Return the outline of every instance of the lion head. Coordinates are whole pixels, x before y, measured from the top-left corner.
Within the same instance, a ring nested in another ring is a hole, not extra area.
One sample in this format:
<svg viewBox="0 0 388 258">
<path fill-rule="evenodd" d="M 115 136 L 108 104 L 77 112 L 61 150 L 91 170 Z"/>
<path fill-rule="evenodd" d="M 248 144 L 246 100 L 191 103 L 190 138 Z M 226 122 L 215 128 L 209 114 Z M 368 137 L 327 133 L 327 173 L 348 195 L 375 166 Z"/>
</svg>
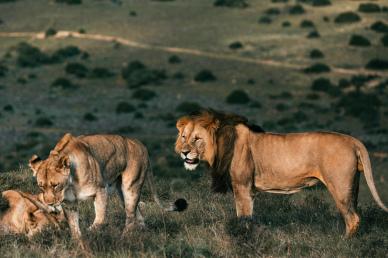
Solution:
<svg viewBox="0 0 388 258">
<path fill-rule="evenodd" d="M 47 159 L 43 160 L 38 157 L 37 155 L 33 155 L 29 162 L 29 165 L 33 172 L 33 174 L 36 178 L 38 186 L 42 192 L 43 197 L 43 201 L 48 205 L 53 206 L 58 206 L 62 203 L 65 198 L 65 194 L 67 189 L 71 182 L 70 171 L 70 157 L 66 153 L 62 153 L 62 150 L 71 142 L 73 138 L 70 134 L 66 134 L 58 143 L 55 147 L 50 153 Z"/>
<path fill-rule="evenodd" d="M 193 170 L 197 168 L 201 160 L 208 163 L 212 171 L 213 182 L 212 187 L 215 192 L 226 192 L 229 188 L 230 184 L 229 173 L 230 164 L 233 158 L 234 146 L 235 140 L 237 136 L 235 126 L 242 123 L 255 132 L 264 132 L 259 126 L 249 124 L 247 118 L 237 115 L 220 112 L 209 109 L 187 116 L 181 117 L 177 122 L 176 126 L 178 130 L 178 134 L 175 145 L 175 152 L 180 155 L 183 160 L 185 168 L 189 170 Z"/>
</svg>

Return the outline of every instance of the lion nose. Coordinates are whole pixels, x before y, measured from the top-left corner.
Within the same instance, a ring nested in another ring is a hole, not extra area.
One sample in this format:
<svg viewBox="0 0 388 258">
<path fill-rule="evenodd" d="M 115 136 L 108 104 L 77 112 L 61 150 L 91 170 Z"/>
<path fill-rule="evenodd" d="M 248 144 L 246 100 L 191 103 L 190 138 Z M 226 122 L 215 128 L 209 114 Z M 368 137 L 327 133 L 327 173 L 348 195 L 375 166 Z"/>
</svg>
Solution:
<svg viewBox="0 0 388 258">
<path fill-rule="evenodd" d="M 182 151 L 182 154 L 186 156 L 188 155 L 190 151 Z"/>
</svg>

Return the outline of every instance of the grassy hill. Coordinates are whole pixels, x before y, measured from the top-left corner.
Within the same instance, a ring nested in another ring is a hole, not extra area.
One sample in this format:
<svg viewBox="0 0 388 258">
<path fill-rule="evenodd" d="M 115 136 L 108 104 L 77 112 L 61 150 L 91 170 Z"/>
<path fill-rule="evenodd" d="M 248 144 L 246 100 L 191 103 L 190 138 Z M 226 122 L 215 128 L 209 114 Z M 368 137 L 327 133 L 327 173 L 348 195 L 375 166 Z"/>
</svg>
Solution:
<svg viewBox="0 0 388 258">
<path fill-rule="evenodd" d="M 383 257 L 388 246 L 388 216 L 374 206 L 364 183 L 361 190 L 362 229 L 354 239 L 347 241 L 340 238 L 345 228 L 325 188 L 320 187 L 290 196 L 258 194 L 255 203 L 255 227 L 248 233 L 243 231 L 235 219 L 232 195 L 221 196 L 209 193 L 209 180 L 205 168 L 195 173 L 186 172 L 172 148 L 176 133 L 175 122 L 178 117 L 200 106 L 235 112 L 246 116 L 269 131 L 284 132 L 314 130 L 331 130 L 348 133 L 362 140 L 371 153 L 376 184 L 383 200 L 388 203 L 387 177 L 388 149 L 388 48 L 383 36 L 388 34 L 387 1 L 374 2 L 374 8 L 362 6 L 364 2 L 332 0 L 330 5 L 317 6 L 321 1 L 261 1 L 247 0 L 246 8 L 215 6 L 213 0 L 135 1 L 84 0 L 73 5 L 51 0 L 0 1 L 0 152 L 0 190 L 15 188 L 34 191 L 36 188 L 25 166 L 32 154 L 46 155 L 65 131 L 76 135 L 94 133 L 117 133 L 141 139 L 147 146 L 151 154 L 160 191 L 167 200 L 183 195 L 190 203 L 189 210 L 183 214 L 169 215 L 161 213 L 149 199 L 145 188 L 145 216 L 148 229 L 120 241 L 118 232 L 124 221 L 124 214 L 114 196 L 108 226 L 100 233 L 88 233 L 87 238 L 98 256 L 202 256 L 376 256 Z M 48 232 L 30 242 L 22 238 L 3 236 L 1 248 L 7 256 L 75 255 L 79 252 L 68 239 L 68 235 L 57 238 L 58 234 Z M 93 217 L 91 204 L 87 202 L 83 208 L 84 229 Z"/>
</svg>

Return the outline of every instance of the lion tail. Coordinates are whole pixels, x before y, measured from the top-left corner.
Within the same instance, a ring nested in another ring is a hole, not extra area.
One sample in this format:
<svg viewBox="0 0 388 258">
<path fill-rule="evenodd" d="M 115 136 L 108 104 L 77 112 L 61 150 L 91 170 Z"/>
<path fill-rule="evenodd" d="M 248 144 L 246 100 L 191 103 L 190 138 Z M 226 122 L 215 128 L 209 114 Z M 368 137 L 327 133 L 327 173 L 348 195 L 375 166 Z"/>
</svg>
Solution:
<svg viewBox="0 0 388 258">
<path fill-rule="evenodd" d="M 368 186 L 374 199 L 379 206 L 385 211 L 388 212 L 388 208 L 386 207 L 380 198 L 377 191 L 374 181 L 372 171 L 371 164 L 367 149 L 366 148 L 361 142 L 357 141 L 357 155 L 361 163 L 363 172 Z"/>
<path fill-rule="evenodd" d="M 155 183 L 153 176 L 153 172 L 150 160 L 148 163 L 148 169 L 146 179 L 149 188 L 154 200 L 158 205 L 159 207 L 165 211 L 170 211 L 168 212 L 176 211 L 180 212 L 185 210 L 186 209 L 188 205 L 187 201 L 183 198 L 178 199 L 167 207 L 164 206 L 160 200 L 155 188 Z"/>
</svg>

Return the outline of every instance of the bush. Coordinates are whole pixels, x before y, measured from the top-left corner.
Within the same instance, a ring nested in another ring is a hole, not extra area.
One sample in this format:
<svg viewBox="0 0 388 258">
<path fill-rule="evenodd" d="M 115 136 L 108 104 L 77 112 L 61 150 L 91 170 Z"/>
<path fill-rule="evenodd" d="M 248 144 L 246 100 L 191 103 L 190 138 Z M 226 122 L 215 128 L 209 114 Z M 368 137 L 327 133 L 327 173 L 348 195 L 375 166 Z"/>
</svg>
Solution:
<svg viewBox="0 0 388 258">
<path fill-rule="evenodd" d="M 45 33 L 45 37 L 48 37 L 53 36 L 57 34 L 57 32 L 54 28 L 50 28 L 48 29 L 47 29 Z"/>
<path fill-rule="evenodd" d="M 168 62 L 171 64 L 177 64 L 182 62 L 181 58 L 180 57 L 176 55 L 173 55 L 169 57 Z"/>
<path fill-rule="evenodd" d="M 214 2 L 214 6 L 221 7 L 225 7 L 240 8 L 244 8 L 248 7 L 248 5 L 245 0 L 217 0 Z"/>
<path fill-rule="evenodd" d="M 341 78 L 338 83 L 338 86 L 341 88 L 347 88 L 351 86 L 352 84 L 350 81 L 344 78 Z"/>
<path fill-rule="evenodd" d="M 229 48 L 234 50 L 243 48 L 243 44 L 241 42 L 237 41 L 232 43 L 229 45 Z"/>
<path fill-rule="evenodd" d="M 16 48 L 18 55 L 18 56 L 16 61 L 19 66 L 24 67 L 35 67 L 46 64 L 50 64 L 52 60 L 49 56 L 42 52 L 41 51 L 40 49 L 29 44 L 24 42 L 21 43 L 20 42 Z"/>
<path fill-rule="evenodd" d="M 290 27 L 291 25 L 292 24 L 288 21 L 284 21 L 283 23 L 282 21 L 282 27 Z"/>
<path fill-rule="evenodd" d="M 290 6 L 289 13 L 289 14 L 293 15 L 297 15 L 304 14 L 305 12 L 305 10 L 302 5 L 298 4 L 296 5 L 295 5 L 291 7 Z"/>
<path fill-rule="evenodd" d="M 41 127 L 49 127 L 53 126 L 53 124 L 52 120 L 46 117 L 40 117 L 35 121 L 35 125 Z"/>
<path fill-rule="evenodd" d="M 55 2 L 60 3 L 64 3 L 70 5 L 77 5 L 82 4 L 82 0 L 55 0 Z"/>
<path fill-rule="evenodd" d="M 75 63 L 70 63 L 66 65 L 65 69 L 66 73 L 71 74 L 79 78 L 83 78 L 86 77 L 89 72 L 89 70 L 83 64 L 74 62 Z"/>
<path fill-rule="evenodd" d="M 370 13 L 380 12 L 381 10 L 380 6 L 376 4 L 372 3 L 361 3 L 358 8 L 358 10 L 359 12 Z"/>
<path fill-rule="evenodd" d="M 8 66 L 7 68 L 4 64 L 0 64 L 0 77 L 5 77 L 8 71 Z"/>
<path fill-rule="evenodd" d="M 335 18 L 334 22 L 337 23 L 352 23 L 361 21 L 361 17 L 357 14 L 353 12 L 348 11 L 340 14 Z"/>
<path fill-rule="evenodd" d="M 384 45 L 382 46 L 388 47 L 388 34 L 384 35 L 381 39 L 381 43 Z"/>
<path fill-rule="evenodd" d="M 272 19 L 270 17 L 266 16 L 263 16 L 259 18 L 258 23 L 264 24 L 268 24 L 272 23 Z"/>
<path fill-rule="evenodd" d="M 134 106 L 127 102 L 121 101 L 123 102 L 119 102 L 116 107 L 116 112 L 117 114 L 128 113 L 134 112 L 137 109 Z"/>
<path fill-rule="evenodd" d="M 97 121 L 98 119 L 94 114 L 90 113 L 86 113 L 83 117 L 84 120 L 90 122 Z"/>
<path fill-rule="evenodd" d="M 60 62 L 65 60 L 68 58 L 76 56 L 80 54 L 81 52 L 79 48 L 75 46 L 70 45 L 70 46 L 65 47 L 57 50 L 52 54 L 52 60 L 55 62 Z"/>
<path fill-rule="evenodd" d="M 9 104 L 8 104 L 4 106 L 3 109 L 4 111 L 9 112 L 13 112 L 14 110 L 13 106 Z"/>
<path fill-rule="evenodd" d="M 249 96 L 248 95 L 245 91 L 241 90 L 234 90 L 227 96 L 226 101 L 227 103 L 232 104 L 247 104 L 250 100 Z"/>
<path fill-rule="evenodd" d="M 306 95 L 306 98 L 310 100 L 319 100 L 320 99 L 320 95 L 315 93 L 310 93 Z"/>
<path fill-rule="evenodd" d="M 311 88 L 313 91 L 317 91 L 324 92 L 330 95 L 331 96 L 337 96 L 341 94 L 341 92 L 339 88 L 332 84 L 330 80 L 325 78 L 322 78 L 322 77 L 313 81 Z"/>
<path fill-rule="evenodd" d="M 132 95 L 133 98 L 138 99 L 143 101 L 147 101 L 153 99 L 155 96 L 156 98 L 156 93 L 154 91 L 146 89 L 139 89 L 135 91 L 134 92 Z"/>
<path fill-rule="evenodd" d="M 202 70 L 198 73 L 195 75 L 194 80 L 197 82 L 212 82 L 217 80 L 216 76 L 209 70 L 206 69 Z"/>
<path fill-rule="evenodd" d="M 176 108 L 176 111 L 181 113 L 188 114 L 189 114 L 197 112 L 203 108 L 197 103 L 195 102 L 191 102 L 187 101 L 189 102 L 183 102 L 179 104 Z"/>
<path fill-rule="evenodd" d="M 145 85 L 154 84 L 159 84 L 168 77 L 167 76 L 164 70 L 150 69 L 141 62 L 139 61 L 131 61 L 127 66 L 122 69 L 122 76 L 127 82 L 128 88 L 137 88 Z"/>
<path fill-rule="evenodd" d="M 380 33 L 388 33 L 388 25 L 385 23 L 381 21 L 376 21 L 378 22 L 373 23 L 370 28 L 374 31 Z"/>
<path fill-rule="evenodd" d="M 314 28 L 315 26 L 313 22 L 309 20 L 304 20 L 300 23 L 300 27 L 303 28 Z"/>
<path fill-rule="evenodd" d="M 57 78 L 51 85 L 53 87 L 59 87 L 65 90 L 70 90 L 77 89 L 79 86 L 73 83 L 69 80 L 67 78 L 59 77 L 61 78 Z"/>
<path fill-rule="evenodd" d="M 114 76 L 115 74 L 106 68 L 100 67 L 96 67 L 91 70 L 90 76 L 94 78 L 109 78 Z"/>
<path fill-rule="evenodd" d="M 369 40 L 365 37 L 360 35 L 352 35 L 349 42 L 349 45 L 353 46 L 366 47 L 371 46 L 371 44 Z"/>
<path fill-rule="evenodd" d="M 303 72 L 308 74 L 311 73 L 322 73 L 329 72 L 331 71 L 330 67 L 325 64 L 321 63 L 317 63 L 312 65 L 311 66 L 304 69 Z"/>
<path fill-rule="evenodd" d="M 329 0 L 312 0 L 310 1 L 313 6 L 326 6 L 331 5 L 331 1 Z"/>
<path fill-rule="evenodd" d="M 264 13 L 268 15 L 279 15 L 281 13 L 279 8 L 270 8 L 266 10 L 265 11 Z"/>
<path fill-rule="evenodd" d="M 281 112 L 286 110 L 289 109 L 289 106 L 283 103 L 278 103 L 275 107 L 277 111 L 280 111 Z"/>
<path fill-rule="evenodd" d="M 387 70 L 388 68 L 388 60 L 382 59 L 380 59 L 376 58 L 371 60 L 367 63 L 366 68 L 372 70 Z"/>
<path fill-rule="evenodd" d="M 320 36 L 319 32 L 315 30 L 310 32 L 309 33 L 307 36 L 307 38 L 311 38 L 309 39 L 314 38 L 319 38 Z"/>
<path fill-rule="evenodd" d="M 314 49 L 312 50 L 311 51 L 309 55 L 310 57 L 311 58 L 313 59 L 324 58 L 324 54 L 318 49 Z"/>
</svg>

